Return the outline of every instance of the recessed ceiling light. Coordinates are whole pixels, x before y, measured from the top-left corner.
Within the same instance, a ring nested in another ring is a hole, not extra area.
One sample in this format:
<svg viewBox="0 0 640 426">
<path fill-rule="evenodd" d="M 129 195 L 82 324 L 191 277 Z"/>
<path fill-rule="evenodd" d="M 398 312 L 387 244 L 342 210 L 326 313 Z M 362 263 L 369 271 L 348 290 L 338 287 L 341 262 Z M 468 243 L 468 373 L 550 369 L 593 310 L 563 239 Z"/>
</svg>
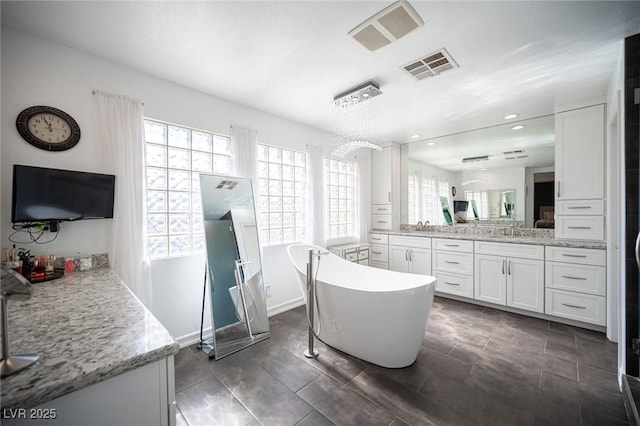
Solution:
<svg viewBox="0 0 640 426">
<path fill-rule="evenodd" d="M 507 120 L 515 118 L 519 116 L 519 114 L 515 113 L 511 113 L 513 114 L 509 114 L 503 117 L 505 118 L 503 119 Z"/>
<path fill-rule="evenodd" d="M 513 126 L 512 129 L 513 130 L 519 130 L 525 128 L 525 126 L 523 125 L 515 125 L 517 126 Z"/>
<path fill-rule="evenodd" d="M 413 139 L 416 139 L 422 136 L 421 134 L 415 134 L 411 135 L 412 140 Z"/>
<path fill-rule="evenodd" d="M 432 146 L 436 144 L 436 142 L 428 142 L 427 144 L 428 146 Z"/>
</svg>

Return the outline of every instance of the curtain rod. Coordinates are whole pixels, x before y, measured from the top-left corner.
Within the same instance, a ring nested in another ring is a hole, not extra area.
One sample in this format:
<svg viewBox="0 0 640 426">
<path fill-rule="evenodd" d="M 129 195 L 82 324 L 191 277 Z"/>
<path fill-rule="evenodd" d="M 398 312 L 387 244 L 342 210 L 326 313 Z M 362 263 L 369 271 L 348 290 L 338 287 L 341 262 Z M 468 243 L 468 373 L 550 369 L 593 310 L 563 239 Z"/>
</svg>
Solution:
<svg viewBox="0 0 640 426">
<path fill-rule="evenodd" d="M 118 95 L 94 89 L 92 91 L 92 95 L 96 95 L 100 94 L 105 96 L 114 97 L 120 97 L 129 99 L 135 102 L 139 102 L 143 107 L 145 105 L 143 101 L 123 95 Z"/>
</svg>

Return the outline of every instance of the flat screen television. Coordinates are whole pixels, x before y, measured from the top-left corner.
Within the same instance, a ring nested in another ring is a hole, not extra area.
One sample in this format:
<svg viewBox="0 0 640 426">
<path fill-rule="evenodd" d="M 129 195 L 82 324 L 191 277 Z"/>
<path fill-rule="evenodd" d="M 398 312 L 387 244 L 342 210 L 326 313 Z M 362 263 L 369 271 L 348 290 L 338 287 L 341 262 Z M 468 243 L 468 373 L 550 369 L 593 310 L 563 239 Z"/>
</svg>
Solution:
<svg viewBox="0 0 640 426">
<path fill-rule="evenodd" d="M 462 212 L 466 212 L 468 208 L 468 201 L 463 201 L 455 200 L 453 201 L 454 205 L 454 213 Z"/>
<path fill-rule="evenodd" d="M 84 219 L 90 219 L 113 218 L 115 179 L 115 175 L 103 174 L 19 165 L 13 165 L 12 222 L 17 223 L 49 221 L 57 222 Z"/>
</svg>

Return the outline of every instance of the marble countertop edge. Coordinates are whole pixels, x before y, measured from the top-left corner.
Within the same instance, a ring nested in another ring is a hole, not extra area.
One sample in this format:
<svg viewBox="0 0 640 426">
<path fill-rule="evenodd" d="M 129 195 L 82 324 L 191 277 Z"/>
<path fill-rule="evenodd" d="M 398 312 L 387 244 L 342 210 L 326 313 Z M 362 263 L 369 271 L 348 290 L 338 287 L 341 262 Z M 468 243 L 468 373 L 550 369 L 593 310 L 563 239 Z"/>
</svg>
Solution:
<svg viewBox="0 0 640 426">
<path fill-rule="evenodd" d="M 437 238 L 496 242 L 518 244 L 531 244 L 549 246 L 569 247 L 576 248 L 606 249 L 606 242 L 602 241 L 572 240 L 559 240 L 554 238 L 540 237 L 493 235 L 473 234 L 455 233 L 450 233 L 427 231 L 382 230 L 376 229 L 372 229 L 371 233 L 394 235 Z"/>
</svg>

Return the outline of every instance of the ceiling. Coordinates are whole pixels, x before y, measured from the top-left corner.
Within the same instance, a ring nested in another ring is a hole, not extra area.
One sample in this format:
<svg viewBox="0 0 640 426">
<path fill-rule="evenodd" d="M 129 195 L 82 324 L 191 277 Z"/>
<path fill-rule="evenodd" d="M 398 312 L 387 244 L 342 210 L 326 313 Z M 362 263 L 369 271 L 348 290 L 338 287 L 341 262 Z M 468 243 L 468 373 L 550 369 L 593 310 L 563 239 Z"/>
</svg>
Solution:
<svg viewBox="0 0 640 426">
<path fill-rule="evenodd" d="M 163 1 L 109 2 L 1 1 L 2 25 L 105 58 L 188 87 L 331 132 L 336 126 L 332 102 L 334 96 L 371 79 L 378 83 L 383 94 L 373 99 L 378 141 L 406 143 L 414 133 L 429 138 L 503 123 L 503 115 L 517 111 L 522 119 L 552 114 L 555 106 L 605 96 L 621 52 L 624 37 L 640 32 L 640 2 L 526 1 L 505 2 L 409 1 L 426 24 L 395 42 L 371 52 L 347 35 L 349 31 L 393 1 L 234 1 L 169 2 Z M 413 80 L 401 67 L 444 47 L 460 67 L 421 81 Z"/>
</svg>

